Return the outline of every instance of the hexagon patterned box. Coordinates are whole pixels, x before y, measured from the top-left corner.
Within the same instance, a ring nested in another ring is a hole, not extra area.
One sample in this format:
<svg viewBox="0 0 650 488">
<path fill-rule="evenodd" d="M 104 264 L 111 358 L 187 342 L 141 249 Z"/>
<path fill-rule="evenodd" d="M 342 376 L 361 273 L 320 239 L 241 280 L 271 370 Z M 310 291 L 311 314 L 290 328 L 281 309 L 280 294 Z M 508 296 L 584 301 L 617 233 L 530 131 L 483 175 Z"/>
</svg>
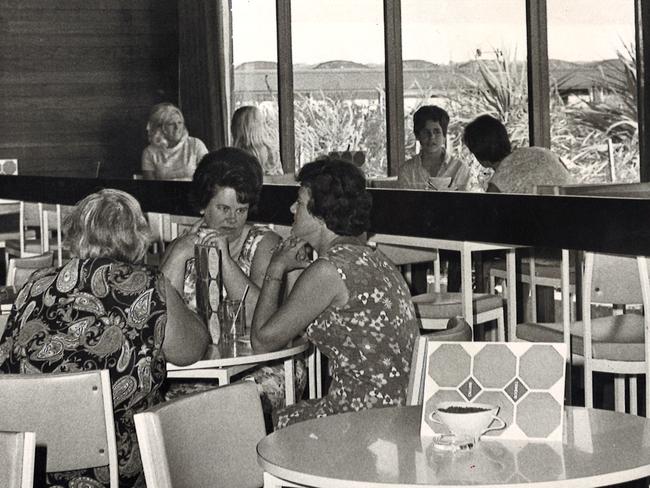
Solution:
<svg viewBox="0 0 650 488">
<path fill-rule="evenodd" d="M 506 422 L 506 429 L 486 433 L 482 439 L 533 439 L 549 441 L 562 441 L 566 346 L 562 343 L 520 343 L 442 342 L 428 341 L 425 365 L 424 399 L 422 412 L 421 433 L 422 437 L 433 437 L 448 433 L 445 427 L 431 420 L 430 415 L 439 403 L 445 401 L 462 401 L 492 404 L 500 407 L 498 416 Z"/>
</svg>

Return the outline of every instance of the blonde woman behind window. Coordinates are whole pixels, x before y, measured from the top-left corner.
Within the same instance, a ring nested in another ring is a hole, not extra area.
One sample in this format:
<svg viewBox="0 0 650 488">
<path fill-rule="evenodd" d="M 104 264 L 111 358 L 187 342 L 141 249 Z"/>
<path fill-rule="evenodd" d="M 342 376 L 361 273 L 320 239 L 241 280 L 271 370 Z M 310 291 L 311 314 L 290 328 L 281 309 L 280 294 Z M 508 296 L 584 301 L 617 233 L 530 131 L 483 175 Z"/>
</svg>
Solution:
<svg viewBox="0 0 650 488">
<path fill-rule="evenodd" d="M 260 161 L 265 175 L 283 175 L 283 170 L 280 161 L 273 147 L 269 141 L 269 135 L 260 110 L 254 106 L 242 106 L 233 113 L 231 124 L 232 144 L 233 146 L 244 150 L 250 153 Z"/>
</svg>

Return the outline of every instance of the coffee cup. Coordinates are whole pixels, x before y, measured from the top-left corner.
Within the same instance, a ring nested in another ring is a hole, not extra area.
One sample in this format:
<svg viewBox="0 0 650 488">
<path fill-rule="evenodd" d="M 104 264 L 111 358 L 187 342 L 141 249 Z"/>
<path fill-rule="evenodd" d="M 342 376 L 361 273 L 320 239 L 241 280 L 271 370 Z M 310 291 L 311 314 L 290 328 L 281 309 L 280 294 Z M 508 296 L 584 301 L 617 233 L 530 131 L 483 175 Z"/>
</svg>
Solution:
<svg viewBox="0 0 650 488">
<path fill-rule="evenodd" d="M 506 422 L 497 416 L 500 407 L 488 404 L 453 401 L 439 403 L 429 417 L 431 421 L 437 423 L 445 425 L 450 431 L 454 435 L 458 438 L 466 438 L 476 443 L 480 438 L 484 434 L 491 431 L 500 430 L 506 427 Z"/>
</svg>

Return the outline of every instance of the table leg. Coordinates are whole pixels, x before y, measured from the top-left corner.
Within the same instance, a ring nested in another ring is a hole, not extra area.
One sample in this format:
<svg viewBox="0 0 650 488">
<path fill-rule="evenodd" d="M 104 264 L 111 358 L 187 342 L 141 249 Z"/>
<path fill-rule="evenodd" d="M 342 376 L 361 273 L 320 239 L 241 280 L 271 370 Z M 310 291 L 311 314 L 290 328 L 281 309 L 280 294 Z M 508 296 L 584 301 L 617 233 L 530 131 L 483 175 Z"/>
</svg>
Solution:
<svg viewBox="0 0 650 488">
<path fill-rule="evenodd" d="M 461 284 L 462 306 L 464 318 L 472 330 L 472 337 L 474 337 L 474 328 L 472 294 L 473 294 L 472 285 L 472 273 L 471 252 L 467 246 L 467 243 L 463 243 L 463 247 L 461 251 Z"/>
<path fill-rule="evenodd" d="M 287 406 L 295 404 L 295 387 L 294 362 L 293 358 L 288 358 L 284 360 L 285 380 L 285 397 Z"/>
<path fill-rule="evenodd" d="M 517 287 L 516 280 L 516 270 L 515 249 L 507 249 L 506 254 L 507 291 L 507 310 L 508 318 L 507 322 L 508 328 L 508 341 L 513 342 L 516 340 L 515 333 L 517 318 L 516 291 Z"/>
</svg>

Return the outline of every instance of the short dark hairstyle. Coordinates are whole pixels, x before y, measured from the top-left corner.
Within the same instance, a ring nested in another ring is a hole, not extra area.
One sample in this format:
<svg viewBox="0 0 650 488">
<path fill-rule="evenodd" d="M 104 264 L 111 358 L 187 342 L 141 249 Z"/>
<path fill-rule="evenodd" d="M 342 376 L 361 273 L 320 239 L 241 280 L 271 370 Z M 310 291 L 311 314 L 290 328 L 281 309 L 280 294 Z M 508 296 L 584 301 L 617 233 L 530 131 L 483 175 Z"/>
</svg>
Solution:
<svg viewBox="0 0 650 488">
<path fill-rule="evenodd" d="M 438 122 L 442 128 L 443 134 L 446 138 L 450 118 L 447 112 L 439 106 L 433 105 L 423 105 L 413 115 L 413 122 L 414 132 L 416 136 L 422 128 L 423 129 L 428 121 Z"/>
<path fill-rule="evenodd" d="M 216 194 L 219 188 L 229 187 L 234 189 L 237 195 L 237 202 L 244 204 L 249 204 L 250 209 L 254 209 L 259 199 L 263 181 L 263 170 L 257 158 L 243 150 L 231 147 L 226 147 L 210 152 L 201 159 L 193 176 L 190 194 L 190 201 L 197 210 L 202 210 L 206 208 L 210 201 Z"/>
<path fill-rule="evenodd" d="M 315 161 L 304 166 L 300 171 L 296 179 L 305 187 L 310 190 L 311 197 L 307 207 L 310 213 L 324 221 L 328 229 L 341 236 L 357 236 L 368 230 L 370 226 L 370 216 L 372 205 L 372 198 L 366 187 L 366 182 L 363 172 L 351 163 L 336 159 L 328 158 Z"/>
<path fill-rule="evenodd" d="M 489 115 L 481 115 L 468 124 L 464 130 L 463 139 L 464 143 L 480 162 L 498 163 L 512 152 L 511 145 L 507 131 L 502 122 L 495 118 Z"/>
</svg>

